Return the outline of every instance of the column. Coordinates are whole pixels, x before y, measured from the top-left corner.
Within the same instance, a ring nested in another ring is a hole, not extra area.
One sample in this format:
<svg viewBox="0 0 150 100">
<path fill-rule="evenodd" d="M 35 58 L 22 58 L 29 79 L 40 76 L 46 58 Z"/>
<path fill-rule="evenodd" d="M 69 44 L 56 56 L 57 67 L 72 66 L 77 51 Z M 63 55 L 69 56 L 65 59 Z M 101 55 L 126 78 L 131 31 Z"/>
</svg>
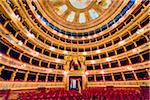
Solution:
<svg viewBox="0 0 150 100">
<path fill-rule="evenodd" d="M 141 54 L 138 55 L 140 56 L 142 63 L 144 60 L 144 59 Z"/>
<path fill-rule="evenodd" d="M 113 73 L 111 73 L 112 79 L 114 82 L 115 80 Z"/>
<path fill-rule="evenodd" d="M 70 61 L 67 61 L 65 66 L 64 67 L 65 70 L 68 71 L 69 71 L 70 65 Z"/>
<path fill-rule="evenodd" d="M 102 75 L 104 83 L 105 82 L 105 78 L 103 73 Z"/>
<path fill-rule="evenodd" d="M 1 66 L 3 67 L 0 67 L 0 76 L 2 71 L 5 67 L 6 66 Z"/>
<path fill-rule="evenodd" d="M 38 81 L 39 71 L 36 75 L 36 81 L 35 79 L 36 83 Z"/>
<path fill-rule="evenodd" d="M 85 89 L 87 86 L 87 76 L 85 75 L 82 76 L 83 80 L 82 85 L 83 85 L 83 89 Z"/>
<path fill-rule="evenodd" d="M 67 73 L 69 71 L 71 58 L 70 56 L 65 56 L 66 64 L 64 65 L 64 69 Z M 64 74 L 63 81 L 65 85 L 65 87 L 68 91 L 69 89 L 69 78 L 68 74 Z"/>
<path fill-rule="evenodd" d="M 117 60 L 119 67 L 121 67 L 121 64 L 119 60 Z"/>
<path fill-rule="evenodd" d="M 39 66 L 41 66 L 42 60 L 39 61 Z"/>
<path fill-rule="evenodd" d="M 24 81 L 27 81 L 28 76 L 29 72 L 28 70 L 25 74 Z"/>
<path fill-rule="evenodd" d="M 14 81 L 16 74 L 18 71 L 18 69 L 16 69 L 13 73 L 12 72 L 11 79 L 9 80 Z"/>
<path fill-rule="evenodd" d="M 6 54 L 9 55 L 10 50 L 12 49 L 10 48 L 8 49 Z"/>
<path fill-rule="evenodd" d="M 20 62 L 23 54 L 21 53 L 19 57 Z"/>
<path fill-rule="evenodd" d="M 145 37 L 148 42 L 149 40 L 148 36 L 143 35 L 145 36 L 143 37 Z"/>
<path fill-rule="evenodd" d="M 111 68 L 111 64 L 112 63 L 108 62 L 109 68 Z"/>
<path fill-rule="evenodd" d="M 7 20 L 4 24 L 4 27 L 6 27 L 6 26 L 10 21 L 11 20 Z"/>
<path fill-rule="evenodd" d="M 96 82 L 96 74 L 94 74 L 94 82 Z"/>
<path fill-rule="evenodd" d="M 48 78 L 49 74 L 47 72 L 45 81 L 48 82 Z"/>
<path fill-rule="evenodd" d="M 85 63 L 85 57 L 83 56 L 79 56 L 78 58 L 80 62 L 81 66 L 81 70 L 84 72 L 85 72 L 86 68 Z M 84 90 L 87 86 L 87 81 L 88 83 L 87 79 L 87 75 L 84 74 L 86 73 L 83 73 L 82 76 L 82 86 Z M 92 64 L 93 68 L 95 67 L 93 66 Z"/>
<path fill-rule="evenodd" d="M 150 69 L 146 69 L 147 72 L 150 78 Z"/>
<path fill-rule="evenodd" d="M 124 75 L 122 71 L 121 73 L 122 77 L 124 81 L 126 80 Z"/>
<path fill-rule="evenodd" d="M 82 71 L 83 70 L 86 70 L 86 65 L 85 67 L 84 62 L 80 62 L 81 66 Z"/>
<path fill-rule="evenodd" d="M 67 78 L 64 80 L 66 80 L 65 84 L 68 91 L 69 89 L 69 76 L 67 74 L 63 77 Z"/>
<path fill-rule="evenodd" d="M 81 93 L 81 89 L 80 80 L 77 80 L 78 82 L 79 93 Z"/>
<path fill-rule="evenodd" d="M 57 74 L 55 74 L 54 78 L 54 82 L 56 82 L 56 80 Z"/>
<path fill-rule="evenodd" d="M 58 69 L 58 64 L 56 64 L 56 69 Z"/>
<path fill-rule="evenodd" d="M 132 64 L 131 60 L 129 60 L 131 59 L 127 57 L 128 60 L 130 65 Z"/>
<path fill-rule="evenodd" d="M 133 74 L 136 80 L 138 80 L 138 79 L 134 71 L 132 71 Z"/>
</svg>

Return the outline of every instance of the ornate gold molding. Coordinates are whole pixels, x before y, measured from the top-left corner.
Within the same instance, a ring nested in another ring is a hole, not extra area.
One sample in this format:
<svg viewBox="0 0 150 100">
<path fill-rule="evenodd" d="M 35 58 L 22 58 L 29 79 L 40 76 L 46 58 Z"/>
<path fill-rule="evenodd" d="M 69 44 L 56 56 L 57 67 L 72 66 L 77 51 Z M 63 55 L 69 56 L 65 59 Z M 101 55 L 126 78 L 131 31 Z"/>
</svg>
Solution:
<svg viewBox="0 0 150 100">
<path fill-rule="evenodd" d="M 4 89 L 18 90 L 23 89 L 33 89 L 41 87 L 50 88 L 65 88 L 65 86 L 63 82 L 50 82 L 52 83 L 44 82 L 15 82 L 5 81 L 1 81 L 0 84 L 0 88 L 1 90 Z"/>
<path fill-rule="evenodd" d="M 46 73 L 61 74 L 63 74 L 64 71 L 63 70 L 59 70 L 47 68 L 40 67 L 28 64 L 24 64 L 24 63 L 9 57 L 3 54 L 0 54 L 3 56 L 0 56 L 0 63 L 6 65 L 7 65 L 11 67 L 19 69 L 28 70 L 35 72 Z"/>
<path fill-rule="evenodd" d="M 138 51 L 139 52 L 142 52 L 146 50 L 148 50 L 150 43 L 150 42 L 148 42 L 136 48 L 134 48 L 134 50 L 137 50 L 137 52 L 135 52 L 134 53 L 132 48 L 132 50 L 126 51 L 125 53 L 119 54 L 108 58 L 112 59 L 109 61 L 113 61 L 124 58 L 124 57 L 129 56 L 127 57 L 134 55 L 135 53 L 136 55 Z M 100 63 L 107 62 L 106 58 L 104 58 L 95 60 L 94 59 L 95 63 Z M 93 64 L 90 62 L 94 60 L 87 60 L 89 61 L 85 61 L 86 65 L 89 64 Z M 135 37 L 136 37 L 136 36 L 135 35 Z M 129 39 L 130 39 L 130 38 L 129 37 Z"/>
<path fill-rule="evenodd" d="M 104 82 L 89 82 L 87 83 L 87 87 L 95 87 L 108 86 L 121 87 L 119 86 L 124 87 L 131 87 L 144 86 L 150 86 L 150 80 L 139 80 L 141 81 L 137 80 L 139 81 L 118 81 Z"/>
<path fill-rule="evenodd" d="M 105 74 L 112 73 L 120 72 L 129 71 L 127 67 L 129 66 L 133 68 L 133 70 L 144 69 L 145 68 L 149 68 L 150 64 L 150 61 L 146 61 L 146 62 L 135 64 L 129 65 L 122 67 L 124 66 L 115 68 L 103 69 L 103 72 L 104 70 Z M 90 74 L 100 74 L 100 71 L 102 70 L 90 70 L 92 71 L 86 71 Z"/>
</svg>

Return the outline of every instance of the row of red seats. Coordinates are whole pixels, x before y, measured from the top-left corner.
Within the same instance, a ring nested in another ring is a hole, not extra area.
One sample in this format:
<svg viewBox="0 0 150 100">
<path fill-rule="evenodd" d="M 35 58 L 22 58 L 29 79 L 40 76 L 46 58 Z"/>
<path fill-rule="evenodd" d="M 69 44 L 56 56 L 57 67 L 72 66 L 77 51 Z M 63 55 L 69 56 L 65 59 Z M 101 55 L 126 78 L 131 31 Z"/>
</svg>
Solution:
<svg viewBox="0 0 150 100">
<path fill-rule="evenodd" d="M 97 87 L 93 87 L 91 88 L 86 88 L 86 89 L 82 91 L 82 95 L 83 99 L 89 99 L 89 98 L 93 100 L 150 100 L 150 97 L 149 99 L 148 94 L 149 92 L 142 92 L 139 88 L 119 88 L 121 89 L 117 88 L 118 89 L 114 88 L 105 88 Z M 144 95 L 142 95 L 142 93 L 146 94 Z"/>
<path fill-rule="evenodd" d="M 53 88 L 51 89 L 47 89 L 47 90 L 43 92 L 44 91 L 40 92 L 35 92 L 21 93 L 19 95 L 19 99 L 22 100 L 39 100 L 37 99 L 43 100 L 41 99 L 46 100 L 80 100 L 81 98 L 81 94 L 77 93 L 79 92 L 73 91 L 68 91 L 64 89 L 60 88 Z"/>
<path fill-rule="evenodd" d="M 149 100 L 149 91 L 148 93 L 149 88 L 144 89 L 136 88 L 110 88 L 94 87 L 90 87 L 92 88 L 87 88 L 81 91 L 81 94 L 76 91 L 72 90 L 68 91 L 62 88 L 52 88 L 48 89 L 40 90 L 29 92 L 20 93 L 19 95 L 19 99 L 22 100 Z"/>
</svg>

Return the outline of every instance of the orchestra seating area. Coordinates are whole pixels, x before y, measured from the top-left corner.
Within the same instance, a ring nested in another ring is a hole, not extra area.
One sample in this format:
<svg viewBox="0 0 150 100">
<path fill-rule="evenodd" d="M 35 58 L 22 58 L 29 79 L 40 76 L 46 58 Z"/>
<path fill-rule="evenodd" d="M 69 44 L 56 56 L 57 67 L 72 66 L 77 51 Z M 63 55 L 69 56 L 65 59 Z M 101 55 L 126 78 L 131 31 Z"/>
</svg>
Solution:
<svg viewBox="0 0 150 100">
<path fill-rule="evenodd" d="M 93 100 L 96 100 L 94 99 L 99 100 L 141 100 L 142 97 L 139 90 L 136 88 L 131 88 L 125 89 L 127 88 L 122 88 L 118 89 L 120 88 L 115 89 L 114 87 L 114 89 L 112 88 L 109 89 L 108 87 L 108 89 L 104 88 L 99 88 L 95 87 L 93 88 L 87 88 L 87 89 L 82 91 L 82 93 L 86 100 L 89 98 L 93 98 Z"/>
<path fill-rule="evenodd" d="M 43 100 L 41 99 L 46 100 L 92 100 L 90 99 L 95 100 L 149 100 L 149 88 L 147 87 L 142 88 L 144 87 L 139 88 L 135 87 L 127 87 L 122 88 L 116 87 L 90 87 L 83 90 L 82 90 L 81 94 L 76 91 L 72 90 L 68 91 L 62 88 L 53 88 L 42 90 L 35 91 L 29 92 L 23 92 L 19 93 L 18 99 L 21 100 Z"/>
<path fill-rule="evenodd" d="M 39 91 L 41 92 L 37 91 L 31 92 L 19 93 L 19 99 L 22 100 L 35 100 L 39 99 L 42 100 L 40 99 L 47 100 L 79 100 L 83 97 L 80 96 L 82 95 L 77 92 L 72 90 L 68 91 L 62 88 L 50 88 L 52 89 L 48 89 L 45 91 Z"/>
</svg>

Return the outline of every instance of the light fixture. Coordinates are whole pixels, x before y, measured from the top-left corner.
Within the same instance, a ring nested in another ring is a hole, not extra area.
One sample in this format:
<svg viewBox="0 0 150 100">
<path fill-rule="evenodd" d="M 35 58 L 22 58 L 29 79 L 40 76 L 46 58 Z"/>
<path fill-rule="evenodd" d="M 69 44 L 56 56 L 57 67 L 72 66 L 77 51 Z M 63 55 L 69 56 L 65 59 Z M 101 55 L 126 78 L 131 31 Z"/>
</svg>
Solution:
<svg viewBox="0 0 150 100">
<path fill-rule="evenodd" d="M 95 64 L 95 61 L 93 60 L 90 62 L 93 64 Z"/>
<path fill-rule="evenodd" d="M 68 54 L 68 51 L 63 51 L 64 54 Z"/>
<path fill-rule="evenodd" d="M 88 35 L 88 39 L 91 39 L 93 37 L 89 36 Z"/>
<path fill-rule="evenodd" d="M 12 12 L 11 17 L 16 18 L 18 17 L 13 13 Z"/>
<path fill-rule="evenodd" d="M 38 56 L 39 54 L 39 52 L 35 52 L 35 56 Z"/>
<path fill-rule="evenodd" d="M 39 54 L 39 52 L 32 51 L 31 54 L 31 55 L 36 56 L 40 55 Z"/>
<path fill-rule="evenodd" d="M 65 70 L 63 74 L 66 75 L 69 73 L 66 71 Z"/>
<path fill-rule="evenodd" d="M 134 70 L 133 69 L 133 68 L 129 66 L 126 68 L 130 71 Z"/>
<path fill-rule="evenodd" d="M 10 39 L 10 43 L 15 44 L 15 41 L 11 40 Z"/>
<path fill-rule="evenodd" d="M 120 41 L 118 44 L 121 46 L 125 44 L 125 41 Z"/>
<path fill-rule="evenodd" d="M 136 48 L 131 51 L 133 52 L 137 52 L 138 50 Z"/>
<path fill-rule="evenodd" d="M 61 37 L 63 35 L 60 33 L 57 34 Z"/>
<path fill-rule="evenodd" d="M 86 70 L 85 75 L 89 75 L 89 74 Z"/>
<path fill-rule="evenodd" d="M 106 73 L 102 70 L 99 72 L 102 74 Z"/>
<path fill-rule="evenodd" d="M 46 24 L 42 19 L 40 21 L 43 25 Z"/>
<path fill-rule="evenodd" d="M 87 53 L 88 52 L 83 52 L 83 55 L 86 55 Z"/>
<path fill-rule="evenodd" d="M 119 22 L 124 21 L 126 19 L 123 17 L 122 16 L 119 20 Z"/>
<path fill-rule="evenodd" d="M 23 67 L 26 67 L 26 64 L 23 64 Z"/>
<path fill-rule="evenodd" d="M 30 38 L 35 38 L 34 34 L 32 34 L 29 32 L 27 32 L 27 36 Z"/>
<path fill-rule="evenodd" d="M 111 26 L 114 28 L 117 26 L 117 23 L 116 23 Z"/>
<path fill-rule="evenodd" d="M 18 45 L 22 46 L 23 44 L 23 43 L 20 39 L 18 42 Z"/>
<path fill-rule="evenodd" d="M 65 38 L 68 38 L 68 35 L 65 35 Z"/>
<path fill-rule="evenodd" d="M 82 39 L 85 39 L 84 35 L 83 37 L 82 35 Z"/>
<path fill-rule="evenodd" d="M 35 6 L 32 6 L 34 10 L 36 10 Z"/>
<path fill-rule="evenodd" d="M 43 17 L 42 16 L 41 17 L 38 13 L 37 16 L 39 19 Z"/>
<path fill-rule="evenodd" d="M 100 35 L 101 35 L 104 33 L 102 32 L 97 33 Z"/>
<path fill-rule="evenodd" d="M 2 55 L 0 52 L 0 61 L 2 58 L 1 59 Z"/>
<path fill-rule="evenodd" d="M 74 37 L 72 36 L 69 38 L 74 39 Z"/>
<path fill-rule="evenodd" d="M 93 36 L 94 38 L 97 37 L 97 34 L 94 34 Z"/>
<path fill-rule="evenodd" d="M 15 68 L 17 68 L 17 66 L 15 65 L 12 66 Z"/>
<path fill-rule="evenodd" d="M 138 4 L 139 0 L 135 0 L 135 4 Z"/>
<path fill-rule="evenodd" d="M 26 67 L 26 64 L 22 64 L 24 65 L 21 65 L 21 67 Z"/>
<path fill-rule="evenodd" d="M 52 73 L 52 69 L 48 69 L 49 74 L 51 71 Z"/>
<path fill-rule="evenodd" d="M 57 33 L 57 31 L 56 30 L 52 30 L 52 33 Z"/>
<path fill-rule="evenodd" d="M 49 50 L 50 49 L 52 51 L 56 50 L 55 49 L 55 47 L 50 46 Z"/>
<path fill-rule="evenodd" d="M 138 34 L 141 34 L 144 30 L 143 29 L 139 29 L 135 32 Z"/>
<path fill-rule="evenodd" d="M 111 58 L 106 58 L 106 61 L 111 61 Z"/>
<path fill-rule="evenodd" d="M 16 17 L 20 22 L 21 19 L 19 15 L 16 15 Z"/>
<path fill-rule="evenodd" d="M 58 62 L 56 63 L 60 62 L 60 59 L 55 59 L 55 62 Z"/>
<path fill-rule="evenodd" d="M 100 50 L 96 50 L 96 53 L 100 53 L 102 51 Z"/>
</svg>

